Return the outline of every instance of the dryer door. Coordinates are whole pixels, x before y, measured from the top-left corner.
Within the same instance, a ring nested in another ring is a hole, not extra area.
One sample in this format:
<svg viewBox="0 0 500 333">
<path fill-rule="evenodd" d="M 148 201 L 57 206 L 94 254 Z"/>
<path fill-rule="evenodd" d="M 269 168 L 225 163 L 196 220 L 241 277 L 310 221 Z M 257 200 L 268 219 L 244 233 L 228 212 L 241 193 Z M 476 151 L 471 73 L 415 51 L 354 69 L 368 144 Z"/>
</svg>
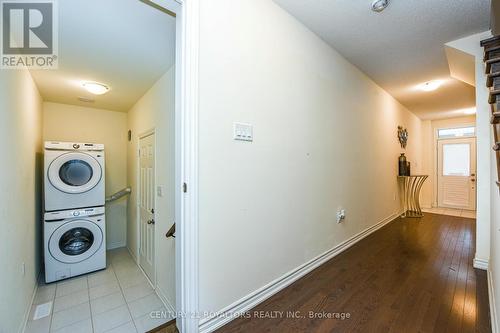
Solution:
<svg viewBox="0 0 500 333">
<path fill-rule="evenodd" d="M 48 178 L 50 182 L 54 187 L 63 192 L 73 194 L 77 194 L 87 192 L 96 186 L 102 178 L 102 168 L 98 161 L 92 156 L 88 154 L 80 152 L 70 152 L 57 157 L 50 165 L 48 169 Z"/>
<path fill-rule="evenodd" d="M 54 231 L 49 240 L 49 251 L 53 258 L 63 263 L 77 263 L 86 260 L 96 253 L 103 244 L 103 233 L 99 226 L 90 220 L 72 220 L 62 225 Z"/>
</svg>

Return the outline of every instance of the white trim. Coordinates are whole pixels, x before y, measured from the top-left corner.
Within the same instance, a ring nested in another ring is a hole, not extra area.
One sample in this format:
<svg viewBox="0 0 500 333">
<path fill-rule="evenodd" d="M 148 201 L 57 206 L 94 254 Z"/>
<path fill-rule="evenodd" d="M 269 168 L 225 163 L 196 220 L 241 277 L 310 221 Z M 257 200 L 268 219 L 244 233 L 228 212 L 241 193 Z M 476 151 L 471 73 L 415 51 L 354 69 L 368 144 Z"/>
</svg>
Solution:
<svg viewBox="0 0 500 333">
<path fill-rule="evenodd" d="M 112 250 L 114 249 L 126 247 L 126 241 L 117 241 L 119 242 L 107 243 L 106 244 L 106 250 Z M 129 251 L 130 253 L 130 250 Z"/>
<path fill-rule="evenodd" d="M 177 224 L 176 229 L 176 310 L 183 315 L 178 317 L 177 326 L 182 333 L 194 333 L 199 331 L 198 304 L 199 291 L 198 274 L 198 154 L 198 124 L 199 80 L 199 0 L 183 0 L 179 11 L 177 13 L 176 30 L 176 127 L 176 205 L 175 220 Z M 183 193 L 183 183 L 187 184 L 187 193 Z"/>
<path fill-rule="evenodd" d="M 496 333 L 499 332 L 498 327 L 498 321 L 497 317 L 496 308 L 495 296 L 493 278 L 491 269 L 490 271 L 489 269 L 487 273 L 488 289 L 490 311 L 491 325 L 492 333 Z"/>
<path fill-rule="evenodd" d="M 40 270 L 38 274 L 35 282 L 35 286 L 32 295 L 31 300 L 28 304 L 28 306 L 24 313 L 23 320 L 19 328 L 18 332 L 21 333 L 25 332 L 27 324 L 29 320 L 29 315 L 34 302 L 35 297 L 39 287 L 39 282 L 42 275 L 42 270 Z"/>
<path fill-rule="evenodd" d="M 287 273 L 259 289 L 255 291 L 226 307 L 221 310 L 213 317 L 200 320 L 200 332 L 204 333 L 213 331 L 228 323 L 240 314 L 251 309 L 262 302 L 288 286 L 294 282 L 349 248 L 366 237 L 397 218 L 402 214 L 402 210 L 390 216 L 339 244 L 329 250 Z"/>
<path fill-rule="evenodd" d="M 484 270 L 488 270 L 488 267 L 489 263 L 488 259 L 481 259 L 476 257 L 476 258 L 473 259 L 473 267 L 479 269 Z"/>
<path fill-rule="evenodd" d="M 136 266 L 140 266 L 138 264 L 137 256 L 136 258 L 135 252 L 134 254 L 133 251 L 129 248 L 128 244 L 125 246 L 131 256 L 136 264 L 138 265 Z"/>
<path fill-rule="evenodd" d="M 165 306 L 166 310 L 174 315 L 175 318 L 175 308 L 170 301 L 166 295 L 165 291 L 158 285 L 156 287 L 156 293 L 159 297 Z"/>
</svg>

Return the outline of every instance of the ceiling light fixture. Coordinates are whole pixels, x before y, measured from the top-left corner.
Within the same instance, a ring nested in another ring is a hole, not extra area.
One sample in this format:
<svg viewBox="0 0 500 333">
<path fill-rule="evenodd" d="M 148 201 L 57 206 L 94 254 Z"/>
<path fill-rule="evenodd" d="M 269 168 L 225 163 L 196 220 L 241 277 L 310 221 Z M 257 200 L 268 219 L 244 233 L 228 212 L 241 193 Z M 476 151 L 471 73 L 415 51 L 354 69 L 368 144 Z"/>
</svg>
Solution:
<svg viewBox="0 0 500 333">
<path fill-rule="evenodd" d="M 102 95 L 108 92 L 110 89 L 109 87 L 103 84 L 95 82 L 83 82 L 82 85 L 87 91 L 93 94 L 98 95 Z"/>
<path fill-rule="evenodd" d="M 418 87 L 420 90 L 428 92 L 433 91 L 439 88 L 443 83 L 443 81 L 441 80 L 435 80 L 427 82 L 420 84 Z"/>
<path fill-rule="evenodd" d="M 372 11 L 377 12 L 381 12 L 388 7 L 389 3 L 389 0 L 374 0 L 372 3 L 371 7 Z"/>
</svg>

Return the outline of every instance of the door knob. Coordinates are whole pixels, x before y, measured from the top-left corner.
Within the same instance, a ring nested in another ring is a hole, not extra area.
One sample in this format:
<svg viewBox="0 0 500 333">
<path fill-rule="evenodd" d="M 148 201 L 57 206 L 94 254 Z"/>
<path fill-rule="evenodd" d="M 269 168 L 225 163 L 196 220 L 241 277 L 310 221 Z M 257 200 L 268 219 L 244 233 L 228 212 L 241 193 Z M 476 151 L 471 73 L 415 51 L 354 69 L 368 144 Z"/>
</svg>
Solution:
<svg viewBox="0 0 500 333">
<path fill-rule="evenodd" d="M 155 220 L 153 219 L 150 220 L 149 221 L 148 219 L 147 224 L 154 225 L 155 224 Z"/>
</svg>

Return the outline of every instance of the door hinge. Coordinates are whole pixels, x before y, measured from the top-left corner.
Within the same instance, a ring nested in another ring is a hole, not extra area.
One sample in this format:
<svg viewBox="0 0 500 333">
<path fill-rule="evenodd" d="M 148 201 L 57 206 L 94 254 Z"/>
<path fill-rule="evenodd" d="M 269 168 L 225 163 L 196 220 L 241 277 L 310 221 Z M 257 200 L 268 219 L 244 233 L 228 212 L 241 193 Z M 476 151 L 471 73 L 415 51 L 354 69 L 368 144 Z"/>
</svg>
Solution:
<svg viewBox="0 0 500 333">
<path fill-rule="evenodd" d="M 183 192 L 186 193 L 187 193 L 187 184 L 185 183 L 183 183 Z"/>
</svg>

